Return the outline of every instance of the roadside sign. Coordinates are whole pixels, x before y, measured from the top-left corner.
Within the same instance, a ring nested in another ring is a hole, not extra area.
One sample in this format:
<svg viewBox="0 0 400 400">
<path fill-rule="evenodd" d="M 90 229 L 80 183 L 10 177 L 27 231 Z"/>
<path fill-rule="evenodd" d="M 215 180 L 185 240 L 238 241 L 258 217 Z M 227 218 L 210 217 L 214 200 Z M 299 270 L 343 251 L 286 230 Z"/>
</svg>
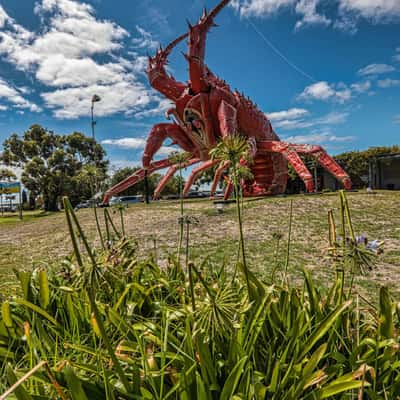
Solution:
<svg viewBox="0 0 400 400">
<path fill-rule="evenodd" d="M 13 201 L 15 201 L 17 196 L 14 194 L 18 194 L 19 199 L 19 203 L 18 207 L 19 211 L 19 217 L 22 221 L 22 207 L 21 186 L 21 182 L 0 182 L 0 205 L 1 215 L 3 216 L 6 207 L 11 211 L 17 207 L 13 205 Z M 4 195 L 7 204 L 4 204 L 3 199 Z"/>
<path fill-rule="evenodd" d="M 20 182 L 0 182 L 0 195 L 3 194 L 11 194 L 20 193 L 20 189 L 21 187 Z"/>
</svg>

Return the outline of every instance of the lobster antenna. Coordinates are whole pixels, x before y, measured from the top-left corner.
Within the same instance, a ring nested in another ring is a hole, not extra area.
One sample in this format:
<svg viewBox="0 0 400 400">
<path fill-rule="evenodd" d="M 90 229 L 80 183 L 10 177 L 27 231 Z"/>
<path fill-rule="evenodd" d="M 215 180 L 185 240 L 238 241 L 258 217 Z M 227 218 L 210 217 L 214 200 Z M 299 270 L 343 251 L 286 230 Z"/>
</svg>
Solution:
<svg viewBox="0 0 400 400">
<path fill-rule="evenodd" d="M 216 16 L 225 6 L 229 4 L 231 0 L 222 0 L 208 15 L 209 18 L 215 18 Z"/>
<path fill-rule="evenodd" d="M 186 33 L 177 38 L 173 41 L 165 48 L 164 52 L 168 54 L 170 53 L 172 49 L 182 41 L 188 37 L 189 35 L 189 33 Z"/>
</svg>

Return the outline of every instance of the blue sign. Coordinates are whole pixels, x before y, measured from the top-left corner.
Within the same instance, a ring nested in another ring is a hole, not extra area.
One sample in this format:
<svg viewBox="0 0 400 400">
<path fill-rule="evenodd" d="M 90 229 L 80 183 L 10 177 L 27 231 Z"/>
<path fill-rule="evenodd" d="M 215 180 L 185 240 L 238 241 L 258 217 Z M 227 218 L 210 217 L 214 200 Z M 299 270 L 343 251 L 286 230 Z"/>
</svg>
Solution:
<svg viewBox="0 0 400 400">
<path fill-rule="evenodd" d="M 20 182 L 0 182 L 0 194 L 7 194 L 20 193 L 20 189 L 21 187 Z"/>
</svg>

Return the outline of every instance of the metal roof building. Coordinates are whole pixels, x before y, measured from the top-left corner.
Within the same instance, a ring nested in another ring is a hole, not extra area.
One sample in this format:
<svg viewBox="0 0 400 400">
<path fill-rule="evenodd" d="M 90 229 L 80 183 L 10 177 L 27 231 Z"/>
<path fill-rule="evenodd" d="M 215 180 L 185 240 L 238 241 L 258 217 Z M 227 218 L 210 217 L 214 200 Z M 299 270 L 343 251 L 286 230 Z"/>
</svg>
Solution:
<svg viewBox="0 0 400 400">
<path fill-rule="evenodd" d="M 369 166 L 369 182 L 370 186 L 374 189 L 400 190 L 400 153 L 396 153 L 392 154 L 385 154 L 374 157 L 370 159 Z"/>
</svg>

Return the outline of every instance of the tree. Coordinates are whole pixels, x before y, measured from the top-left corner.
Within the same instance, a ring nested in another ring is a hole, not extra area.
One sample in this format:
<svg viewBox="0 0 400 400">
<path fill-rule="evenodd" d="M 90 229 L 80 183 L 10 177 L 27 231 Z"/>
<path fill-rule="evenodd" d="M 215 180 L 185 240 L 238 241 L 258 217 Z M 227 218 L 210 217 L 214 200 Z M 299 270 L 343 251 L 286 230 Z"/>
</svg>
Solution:
<svg viewBox="0 0 400 400">
<path fill-rule="evenodd" d="M 369 164 L 372 159 L 377 156 L 385 154 L 391 154 L 400 152 L 400 146 L 395 145 L 388 147 L 372 147 L 366 150 L 362 151 L 352 151 L 343 153 L 338 155 L 334 157 L 336 161 L 340 164 L 349 175 L 354 185 L 358 187 L 362 187 L 365 186 L 365 182 L 360 177 L 369 175 Z"/>
<path fill-rule="evenodd" d="M 57 211 L 57 203 L 60 196 L 68 195 L 73 203 L 77 203 L 80 199 L 91 197 L 94 191 L 92 186 L 88 185 L 81 173 L 88 165 L 92 165 L 96 170 L 96 182 L 100 183 L 105 180 L 108 163 L 104 158 L 105 152 L 101 145 L 91 138 L 87 137 L 77 131 L 69 135 L 59 135 L 38 125 L 32 125 L 21 137 L 16 134 L 11 135 L 3 144 L 4 149 L 1 159 L 3 163 L 9 166 L 17 166 L 23 169 L 21 181 L 34 197 L 41 195 L 43 199 L 45 210 L 50 211 Z"/>
<path fill-rule="evenodd" d="M 1 168 L 3 169 L 0 169 L 0 181 L 5 181 L 9 182 L 17 179 L 17 177 L 13 171 L 9 169 L 5 168 Z"/>
</svg>

